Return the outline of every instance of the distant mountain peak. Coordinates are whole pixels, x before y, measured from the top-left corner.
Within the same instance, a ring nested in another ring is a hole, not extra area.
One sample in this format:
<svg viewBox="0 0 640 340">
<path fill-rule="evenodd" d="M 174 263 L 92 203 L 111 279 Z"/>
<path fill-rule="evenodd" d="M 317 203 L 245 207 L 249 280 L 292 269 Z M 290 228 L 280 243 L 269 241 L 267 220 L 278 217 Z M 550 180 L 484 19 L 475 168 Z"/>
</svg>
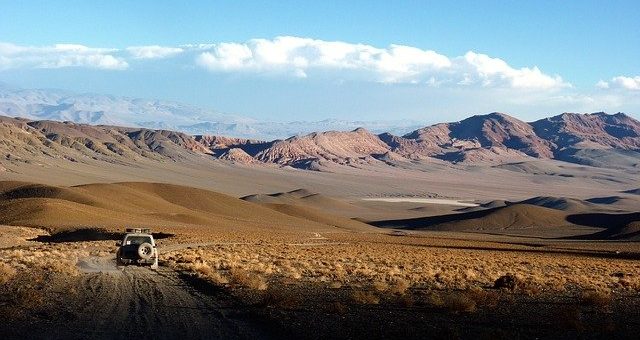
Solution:
<svg viewBox="0 0 640 340">
<path fill-rule="evenodd" d="M 303 135 L 318 131 L 328 131 L 333 130 L 348 131 L 361 127 L 379 133 L 388 131 L 396 133 L 405 133 L 419 128 L 423 123 L 409 120 L 387 121 L 351 121 L 335 119 L 328 119 L 312 122 L 307 121 L 279 122 L 259 121 L 251 118 L 222 113 L 185 104 L 155 99 L 145 99 L 96 94 L 78 94 L 67 91 L 39 89 L 31 90 L 0 86 L 0 112 L 8 116 L 21 117 L 37 120 L 73 121 L 77 123 L 97 125 L 112 125 L 176 130 L 195 135 L 219 135 L 258 139 L 283 139 L 293 135 Z"/>
</svg>

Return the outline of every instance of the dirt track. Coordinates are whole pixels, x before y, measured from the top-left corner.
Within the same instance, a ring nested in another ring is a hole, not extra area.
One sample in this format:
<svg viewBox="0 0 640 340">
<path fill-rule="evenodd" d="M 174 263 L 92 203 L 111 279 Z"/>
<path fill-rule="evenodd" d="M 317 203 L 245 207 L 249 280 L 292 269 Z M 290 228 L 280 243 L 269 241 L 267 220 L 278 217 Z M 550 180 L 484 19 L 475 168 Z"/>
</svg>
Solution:
<svg viewBox="0 0 640 340">
<path fill-rule="evenodd" d="M 258 333 L 248 320 L 242 320 L 242 315 L 232 297 L 222 291 L 200 290 L 177 272 L 162 266 L 156 271 L 143 267 L 116 267 L 114 257 L 94 257 L 81 260 L 78 265 L 84 273 L 79 277 L 76 286 L 77 294 L 51 316 L 47 322 L 25 332 L 15 330 L 22 334 L 30 334 L 31 337 L 52 339 L 89 338 L 119 339 L 134 338 L 172 339 L 179 338 L 191 339 L 206 338 L 265 338 L 264 330 Z"/>
</svg>

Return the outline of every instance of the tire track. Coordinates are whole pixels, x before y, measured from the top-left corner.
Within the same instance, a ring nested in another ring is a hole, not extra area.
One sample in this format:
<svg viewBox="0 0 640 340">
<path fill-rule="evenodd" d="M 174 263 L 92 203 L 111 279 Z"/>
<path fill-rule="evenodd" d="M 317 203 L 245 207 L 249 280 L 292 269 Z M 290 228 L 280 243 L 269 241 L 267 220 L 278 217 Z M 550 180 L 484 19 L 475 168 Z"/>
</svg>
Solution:
<svg viewBox="0 0 640 340">
<path fill-rule="evenodd" d="M 265 338 L 265 334 L 259 334 L 248 321 L 237 317 L 238 305 L 225 293 L 210 295 L 197 290 L 182 279 L 178 273 L 166 267 L 161 267 L 156 271 L 137 266 L 115 267 L 115 259 L 107 257 L 95 257 L 81 260 L 78 265 L 85 273 L 80 277 L 78 288 L 79 296 L 66 307 L 67 312 L 73 315 L 64 327 L 64 331 L 51 337 L 68 339 L 93 338 L 128 339 L 133 337 L 144 339 L 166 339 L 185 338 L 189 339 L 232 338 Z M 234 317 L 229 317 L 226 313 L 233 310 Z"/>
</svg>

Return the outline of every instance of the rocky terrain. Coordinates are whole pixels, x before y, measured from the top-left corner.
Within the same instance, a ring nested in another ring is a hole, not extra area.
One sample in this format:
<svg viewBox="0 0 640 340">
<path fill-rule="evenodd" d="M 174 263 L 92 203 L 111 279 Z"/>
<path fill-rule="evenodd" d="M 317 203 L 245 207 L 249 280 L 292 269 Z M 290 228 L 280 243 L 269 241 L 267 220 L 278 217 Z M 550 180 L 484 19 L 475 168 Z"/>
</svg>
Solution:
<svg viewBox="0 0 640 340">
<path fill-rule="evenodd" d="M 611 115 L 605 113 L 583 114 L 568 113 L 528 123 L 502 113 L 473 116 L 459 122 L 438 124 L 422 128 L 402 136 L 385 133 L 377 135 L 363 128 L 345 132 L 339 131 L 317 132 L 284 140 L 266 141 L 218 136 L 200 135 L 193 136 L 176 131 L 101 125 L 91 125 L 68 122 L 46 121 L 4 117 L 0 118 L 0 136 L 3 140 L 0 149 L 8 161 L 31 157 L 35 155 L 62 158 L 75 163 L 87 158 L 115 162 L 130 162 L 141 158 L 176 161 L 191 157 L 204 157 L 243 164 L 273 164 L 311 170 L 327 170 L 336 165 L 356 168 L 364 166 L 408 166 L 412 164 L 445 162 L 450 163 L 499 165 L 537 159 L 554 159 L 573 163 L 602 167 L 638 169 L 640 162 L 640 122 L 622 113 Z"/>
</svg>

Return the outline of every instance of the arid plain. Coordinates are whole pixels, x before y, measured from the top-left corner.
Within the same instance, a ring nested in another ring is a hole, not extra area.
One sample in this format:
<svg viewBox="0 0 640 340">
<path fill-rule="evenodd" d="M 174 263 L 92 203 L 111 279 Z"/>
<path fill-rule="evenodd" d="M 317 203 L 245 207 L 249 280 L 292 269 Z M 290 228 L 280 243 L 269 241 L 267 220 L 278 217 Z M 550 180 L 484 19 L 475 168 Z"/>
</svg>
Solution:
<svg viewBox="0 0 640 340">
<path fill-rule="evenodd" d="M 453 338 L 548 337 L 571 336 L 600 338 L 612 334 L 629 337 L 640 329 L 638 302 L 640 297 L 640 246 L 640 169 L 634 161 L 637 137 L 586 134 L 573 146 L 571 159 L 555 148 L 563 141 L 548 142 L 517 133 L 528 126 L 507 116 L 494 114 L 480 117 L 482 124 L 477 136 L 421 147 L 427 132 L 421 138 L 378 136 L 361 130 L 310 135 L 271 143 L 195 137 L 164 131 L 139 131 L 53 122 L 33 122 L 3 118 L 0 196 L 0 311 L 6 318 L 2 331 L 11 338 L 27 334 L 44 338 L 118 337 L 122 334 L 146 334 L 158 338 L 189 337 L 302 338 L 386 336 Z M 115 266 L 115 244 L 126 227 L 151 227 L 159 241 L 161 268 L 156 272 L 144 268 Z M 526 139 L 533 142 L 516 150 L 508 141 Z M 586 126 L 594 128 L 603 116 L 586 116 Z M 455 135 L 454 127 L 444 135 Z"/>
</svg>

